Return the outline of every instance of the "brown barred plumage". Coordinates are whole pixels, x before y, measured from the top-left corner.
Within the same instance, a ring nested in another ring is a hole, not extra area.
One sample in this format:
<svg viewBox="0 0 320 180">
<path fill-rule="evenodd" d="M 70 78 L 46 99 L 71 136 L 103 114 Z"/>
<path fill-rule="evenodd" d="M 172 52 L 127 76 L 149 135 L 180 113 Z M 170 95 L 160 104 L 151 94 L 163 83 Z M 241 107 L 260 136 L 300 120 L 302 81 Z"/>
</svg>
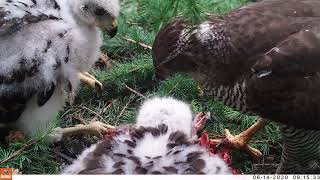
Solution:
<svg viewBox="0 0 320 180">
<path fill-rule="evenodd" d="M 320 81 L 319 77 L 320 67 L 320 1 L 316 0 L 264 0 L 234 10 L 222 16 L 213 16 L 198 25 L 192 25 L 183 20 L 177 20 L 167 25 L 159 32 L 153 45 L 153 61 L 157 75 L 164 78 L 177 72 L 189 73 L 199 84 L 203 88 L 205 93 L 222 102 L 226 105 L 250 115 L 255 114 L 267 119 L 289 125 L 306 134 L 315 135 L 308 141 L 309 145 L 320 140 L 318 133 L 320 129 Z M 291 164 L 299 164 L 304 167 L 304 162 L 297 158 L 308 152 L 313 155 L 316 162 L 320 164 L 319 155 L 311 152 L 319 150 L 320 146 L 306 146 L 301 149 L 284 148 L 284 153 L 282 164 L 278 170 L 279 173 L 308 173 L 317 172 L 318 168 L 297 168 Z M 300 143 L 302 139 L 297 136 L 291 136 L 296 143 Z M 289 133 L 283 127 L 282 132 L 285 137 Z"/>
</svg>

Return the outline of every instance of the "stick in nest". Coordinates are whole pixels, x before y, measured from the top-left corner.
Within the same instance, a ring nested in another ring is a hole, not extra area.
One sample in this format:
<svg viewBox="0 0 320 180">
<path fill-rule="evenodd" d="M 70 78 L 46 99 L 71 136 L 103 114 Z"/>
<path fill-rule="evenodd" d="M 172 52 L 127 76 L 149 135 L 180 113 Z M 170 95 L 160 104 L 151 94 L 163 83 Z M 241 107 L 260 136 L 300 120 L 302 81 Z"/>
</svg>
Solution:
<svg viewBox="0 0 320 180">
<path fill-rule="evenodd" d="M 125 37 L 122 37 L 123 39 L 129 42 L 134 43 L 139 45 L 145 49 L 153 50 L 152 49 L 152 47 L 143 43 L 135 41 L 135 40 Z"/>
<path fill-rule="evenodd" d="M 119 120 L 121 116 L 122 116 L 129 105 L 132 101 L 132 100 L 128 102 L 127 103 L 121 111 L 117 118 L 117 120 Z"/>
<path fill-rule="evenodd" d="M 127 89 L 140 97 L 143 97 L 141 98 L 146 99 L 146 96 L 145 96 L 139 92 L 131 88 L 125 84 L 124 83 L 124 87 Z"/>
<path fill-rule="evenodd" d="M 15 157 L 19 155 L 25 150 L 35 144 L 36 144 L 36 142 L 34 139 L 31 143 L 27 144 L 26 144 L 20 149 L 16 151 L 2 161 L 0 162 L 0 166 L 1 165 L 7 162 Z"/>
</svg>

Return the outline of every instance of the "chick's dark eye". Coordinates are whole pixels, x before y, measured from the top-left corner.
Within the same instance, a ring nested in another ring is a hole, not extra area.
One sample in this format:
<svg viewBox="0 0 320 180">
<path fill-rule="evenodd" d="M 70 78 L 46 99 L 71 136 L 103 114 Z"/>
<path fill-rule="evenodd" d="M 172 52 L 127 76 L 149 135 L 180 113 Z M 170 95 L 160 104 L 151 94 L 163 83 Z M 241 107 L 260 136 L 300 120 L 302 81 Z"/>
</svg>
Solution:
<svg viewBox="0 0 320 180">
<path fill-rule="evenodd" d="M 106 12 L 103 8 L 99 8 L 97 9 L 96 9 L 95 13 L 97 16 L 101 16 L 107 13 Z"/>
</svg>

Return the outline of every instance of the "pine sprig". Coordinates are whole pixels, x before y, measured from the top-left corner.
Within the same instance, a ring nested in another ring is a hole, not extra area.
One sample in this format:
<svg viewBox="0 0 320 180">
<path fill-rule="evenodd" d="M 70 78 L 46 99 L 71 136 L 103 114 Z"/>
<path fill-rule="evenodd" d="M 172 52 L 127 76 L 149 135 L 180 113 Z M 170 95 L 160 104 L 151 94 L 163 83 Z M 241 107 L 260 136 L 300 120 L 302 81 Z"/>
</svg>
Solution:
<svg viewBox="0 0 320 180">
<path fill-rule="evenodd" d="M 206 18 L 211 14 L 223 13 L 237 7 L 243 5 L 249 1 L 247 0 L 214 0 L 216 1 L 208 0 L 201 0 L 197 1 L 193 0 L 140 0 L 138 6 L 138 15 L 136 18 L 137 22 L 141 25 L 148 28 L 152 31 L 157 32 L 161 29 L 161 27 L 176 18 L 179 17 L 186 19 L 195 24 L 200 22 Z"/>
</svg>

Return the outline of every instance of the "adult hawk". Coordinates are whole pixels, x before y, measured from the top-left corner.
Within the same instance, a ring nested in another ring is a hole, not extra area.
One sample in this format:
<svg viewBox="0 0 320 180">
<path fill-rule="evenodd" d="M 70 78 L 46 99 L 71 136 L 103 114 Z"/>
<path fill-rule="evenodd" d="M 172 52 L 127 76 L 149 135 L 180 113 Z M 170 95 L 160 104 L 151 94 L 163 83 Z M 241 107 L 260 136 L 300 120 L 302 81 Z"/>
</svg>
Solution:
<svg viewBox="0 0 320 180">
<path fill-rule="evenodd" d="M 66 100 L 72 101 L 77 91 L 80 79 L 86 79 L 90 78 L 87 72 L 98 58 L 100 53 L 100 47 L 102 44 L 102 31 L 106 32 L 112 36 L 116 35 L 117 29 L 116 19 L 120 9 L 118 0 L 1 0 L 0 5 L 0 126 L 7 128 L 12 128 L 21 130 L 25 133 L 31 135 L 38 133 L 38 130 L 45 130 L 49 121 L 53 120 L 59 111 L 62 110 Z"/>
<path fill-rule="evenodd" d="M 208 95 L 241 112 L 258 115 L 264 118 L 247 131 L 235 137 L 226 130 L 226 136 L 231 146 L 243 148 L 256 157 L 261 155 L 257 150 L 250 148 L 247 144 L 254 133 L 264 126 L 268 119 L 281 123 L 281 129 L 284 139 L 282 160 L 277 173 L 314 173 L 319 172 L 320 166 L 319 152 L 320 148 L 320 72 L 320 0 L 265 0 L 260 2 L 250 4 L 232 11 L 221 16 L 212 16 L 208 20 L 194 26 L 185 20 L 176 20 L 164 27 L 157 36 L 153 46 L 153 59 L 156 72 L 159 76 L 166 77 L 177 72 L 189 73 L 200 85 Z"/>
</svg>

